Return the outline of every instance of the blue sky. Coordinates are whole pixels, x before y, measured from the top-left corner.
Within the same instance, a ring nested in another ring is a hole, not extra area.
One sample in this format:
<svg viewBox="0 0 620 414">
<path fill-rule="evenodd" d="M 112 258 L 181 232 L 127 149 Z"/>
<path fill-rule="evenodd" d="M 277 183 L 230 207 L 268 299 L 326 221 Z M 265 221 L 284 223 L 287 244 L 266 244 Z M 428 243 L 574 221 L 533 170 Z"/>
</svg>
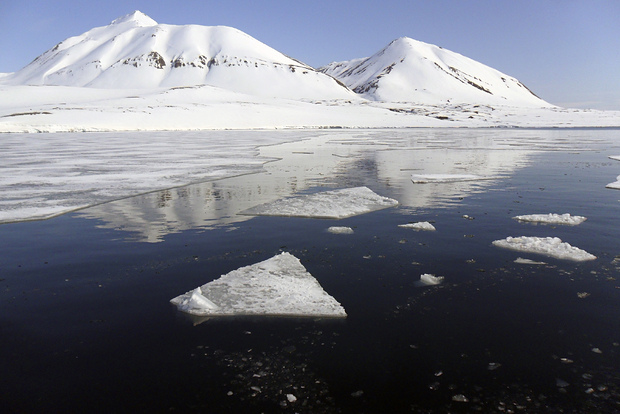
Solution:
<svg viewBox="0 0 620 414">
<path fill-rule="evenodd" d="M 181 0 L 177 1 L 85 0 L 0 0 L 0 72 L 16 71 L 59 42 L 71 36 L 80 34 L 94 27 L 106 25 L 114 19 L 138 9 L 160 23 L 175 24 L 228 25 L 241 30 L 283 53 L 316 67 L 338 60 L 345 60 L 372 55 L 396 38 L 406 36 L 443 47 L 462 54 L 517 78 L 542 98 L 554 104 L 571 107 L 620 110 L 620 0 L 330 0 L 297 1 L 263 0 Z"/>
</svg>

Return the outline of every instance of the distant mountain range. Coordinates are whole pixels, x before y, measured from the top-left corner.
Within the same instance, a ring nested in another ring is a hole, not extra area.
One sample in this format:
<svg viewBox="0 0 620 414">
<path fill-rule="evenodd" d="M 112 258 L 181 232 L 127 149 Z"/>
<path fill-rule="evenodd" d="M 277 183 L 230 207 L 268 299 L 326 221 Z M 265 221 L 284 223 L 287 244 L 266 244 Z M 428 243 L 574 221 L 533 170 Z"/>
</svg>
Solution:
<svg viewBox="0 0 620 414">
<path fill-rule="evenodd" d="M 304 100 L 363 99 L 398 102 L 500 104 L 519 106 L 550 106 L 516 79 L 457 53 L 405 37 L 395 40 L 371 57 L 344 62 L 338 62 L 316 69 L 283 54 L 236 29 L 222 26 L 176 25 L 159 24 L 139 10 L 110 22 L 107 26 L 94 28 L 80 35 L 66 39 L 41 55 L 23 69 L 0 78 L 1 83 L 9 85 L 52 85 L 112 89 L 147 89 L 209 85 L 228 90 L 257 96 Z"/>
</svg>

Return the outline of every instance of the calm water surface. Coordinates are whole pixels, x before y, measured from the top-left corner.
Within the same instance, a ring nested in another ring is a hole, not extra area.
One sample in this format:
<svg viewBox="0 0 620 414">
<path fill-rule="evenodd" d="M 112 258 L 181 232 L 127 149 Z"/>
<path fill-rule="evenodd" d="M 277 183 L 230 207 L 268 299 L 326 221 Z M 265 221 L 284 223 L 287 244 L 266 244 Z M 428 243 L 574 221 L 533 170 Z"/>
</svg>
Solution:
<svg viewBox="0 0 620 414">
<path fill-rule="evenodd" d="M 263 148 L 261 155 L 282 159 L 265 165 L 265 172 L 154 193 L 103 205 L 44 221 L 0 225 L 0 380 L 0 399 L 7 412 L 323 412 L 330 413 L 433 412 L 620 412 L 620 250 L 619 191 L 604 188 L 620 174 L 620 163 L 607 157 L 620 154 L 620 130 L 443 131 L 413 130 L 388 133 L 360 132 L 358 138 L 329 137 Z M 293 254 L 348 313 L 346 321 L 289 318 L 236 318 L 193 320 L 177 312 L 168 300 L 237 268 L 264 260 L 284 250 Z M 295 194 L 362 185 L 400 201 L 398 207 L 337 221 L 302 218 L 248 217 L 237 213 L 260 203 Z M 509 236 L 556 236 L 599 257 L 595 261 L 579 263 L 499 249 L 490 242 Z M 511 219 L 515 215 L 553 212 L 585 215 L 589 220 L 576 227 L 524 224 Z M 421 173 L 471 173 L 499 177 L 493 180 L 465 183 L 414 185 L 408 176 Z M 419 288 L 415 283 L 424 272 L 446 277 L 442 285 Z M 437 232 L 416 232 L 397 225 L 417 221 L 433 221 Z M 353 235 L 336 235 L 325 232 L 330 225 L 353 227 Z M 542 265 L 516 264 L 517 256 L 546 262 Z"/>
</svg>

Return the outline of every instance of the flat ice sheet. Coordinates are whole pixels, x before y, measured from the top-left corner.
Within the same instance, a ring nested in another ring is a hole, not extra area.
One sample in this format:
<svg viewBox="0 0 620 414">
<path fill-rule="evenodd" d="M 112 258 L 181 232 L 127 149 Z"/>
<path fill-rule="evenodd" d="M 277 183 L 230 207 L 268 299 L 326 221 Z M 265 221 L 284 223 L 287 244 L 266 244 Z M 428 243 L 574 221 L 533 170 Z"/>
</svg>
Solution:
<svg viewBox="0 0 620 414">
<path fill-rule="evenodd" d="M 504 248 L 519 251 L 540 254 L 559 259 L 578 261 L 587 261 L 596 259 L 596 256 L 578 248 L 574 247 L 567 243 L 556 237 L 533 237 L 524 236 L 520 237 L 508 237 L 505 239 L 493 241 L 493 245 Z"/>
<path fill-rule="evenodd" d="M 548 213 L 550 214 L 542 214 L 522 215 L 513 217 L 513 219 L 520 221 L 542 223 L 549 224 L 572 225 L 577 225 L 587 220 L 587 218 L 582 216 L 572 216 L 568 213 L 562 214 Z"/>
<path fill-rule="evenodd" d="M 399 205 L 397 200 L 378 195 L 366 187 L 357 187 L 344 189 L 327 191 L 313 194 L 283 199 L 253 207 L 240 213 L 246 215 L 258 215 L 336 219 L 345 218 Z"/>
<path fill-rule="evenodd" d="M 462 182 L 469 181 L 488 180 L 498 178 L 496 177 L 482 176 L 471 174 L 411 174 L 411 180 L 416 184 L 439 183 L 443 183 Z"/>
<path fill-rule="evenodd" d="M 170 300 L 180 311 L 199 316 L 224 316 L 247 315 L 279 316 L 328 317 L 343 318 L 347 316 L 343 307 L 333 297 L 326 293 L 315 278 L 310 274 L 296 257 L 285 252 L 264 261 L 232 271 L 215 280 Z"/>
<path fill-rule="evenodd" d="M 435 231 L 436 229 L 431 223 L 427 222 L 418 222 L 414 223 L 411 223 L 398 225 L 398 227 L 412 229 L 418 231 L 422 230 L 425 231 Z"/>
</svg>

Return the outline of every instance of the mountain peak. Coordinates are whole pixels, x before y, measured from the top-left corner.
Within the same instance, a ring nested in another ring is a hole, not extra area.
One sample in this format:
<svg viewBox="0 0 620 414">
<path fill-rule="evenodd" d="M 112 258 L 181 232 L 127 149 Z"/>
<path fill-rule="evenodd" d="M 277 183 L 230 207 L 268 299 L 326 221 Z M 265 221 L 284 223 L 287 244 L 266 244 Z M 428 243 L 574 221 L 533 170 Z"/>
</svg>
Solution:
<svg viewBox="0 0 620 414">
<path fill-rule="evenodd" d="M 129 14 L 120 17 L 114 20 L 109 24 L 113 25 L 117 25 L 126 23 L 130 22 L 140 27 L 153 26 L 158 24 L 157 22 L 145 14 L 138 10 L 136 10 Z"/>
</svg>

